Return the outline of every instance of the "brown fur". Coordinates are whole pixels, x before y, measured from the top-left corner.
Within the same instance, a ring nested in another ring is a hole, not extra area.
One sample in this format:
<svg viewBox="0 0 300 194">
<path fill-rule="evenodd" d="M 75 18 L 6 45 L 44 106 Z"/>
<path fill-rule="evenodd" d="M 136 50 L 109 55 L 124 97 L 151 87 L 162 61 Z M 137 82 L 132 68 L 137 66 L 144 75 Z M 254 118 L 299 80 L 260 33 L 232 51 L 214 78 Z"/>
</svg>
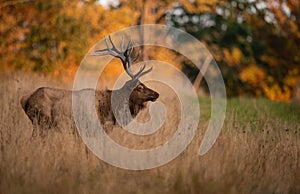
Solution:
<svg viewBox="0 0 300 194">
<path fill-rule="evenodd" d="M 41 136 L 45 135 L 45 131 L 51 127 L 57 125 L 59 121 L 62 117 L 72 121 L 72 91 L 68 90 L 44 87 L 40 87 L 29 96 L 24 96 L 20 101 L 23 109 L 31 121 L 34 126 L 33 136 L 37 136 L 37 128 L 39 128 Z M 128 103 L 130 112 L 133 118 L 146 106 L 147 101 L 154 101 L 158 98 L 159 94 L 138 81 L 133 82 L 132 80 L 126 83 L 121 89 L 115 91 L 119 102 L 123 102 L 127 92 L 132 90 Z M 102 124 L 108 122 L 117 123 L 112 110 L 111 103 L 112 90 L 102 90 L 100 91 L 95 91 L 95 96 L 96 101 L 95 104 L 99 119 Z M 84 90 L 73 91 L 78 95 L 83 95 L 87 92 L 94 92 L 92 89 L 82 89 Z"/>
</svg>

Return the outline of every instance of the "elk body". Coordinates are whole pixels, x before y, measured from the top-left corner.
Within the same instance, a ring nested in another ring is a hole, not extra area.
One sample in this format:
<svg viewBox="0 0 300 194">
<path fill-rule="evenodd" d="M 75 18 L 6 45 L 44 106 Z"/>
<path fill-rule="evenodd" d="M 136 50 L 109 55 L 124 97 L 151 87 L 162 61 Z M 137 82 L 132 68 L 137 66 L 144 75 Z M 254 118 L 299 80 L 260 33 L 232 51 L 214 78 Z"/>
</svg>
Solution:
<svg viewBox="0 0 300 194">
<path fill-rule="evenodd" d="M 89 56 L 94 56 L 111 55 L 120 59 L 122 62 L 124 69 L 131 78 L 131 80 L 127 81 L 122 88 L 115 90 L 101 90 L 85 89 L 76 91 L 45 87 L 39 88 L 30 95 L 22 97 L 21 104 L 24 111 L 31 121 L 34 127 L 32 135 L 37 136 L 37 129 L 39 129 L 39 135 L 44 136 L 50 127 L 57 125 L 57 117 L 62 114 L 67 115 L 67 119 L 73 120 L 71 106 L 72 108 L 72 95 L 79 96 L 84 96 L 91 92 L 95 93 L 95 108 L 99 119 L 102 124 L 109 122 L 116 124 L 116 119 L 114 115 L 117 111 L 123 108 L 117 105 L 126 106 L 129 108 L 132 118 L 136 117 L 139 112 L 146 107 L 146 103 L 149 101 L 154 101 L 159 97 L 158 93 L 149 88 L 139 81 L 139 78 L 152 70 L 152 67 L 144 72 L 146 66 L 145 63 L 136 74 L 133 74 L 131 68 L 132 63 L 139 57 L 137 56 L 132 59 L 131 55 L 133 51 L 133 46 L 130 40 L 125 50 L 124 47 L 124 38 L 122 37 L 121 51 L 117 49 L 109 36 L 109 40 L 112 47 L 110 47 L 107 39 L 105 38 L 107 49 L 99 50 Z M 114 108 L 118 110 L 113 110 L 112 101 L 112 96 L 116 97 L 118 102 Z"/>
</svg>

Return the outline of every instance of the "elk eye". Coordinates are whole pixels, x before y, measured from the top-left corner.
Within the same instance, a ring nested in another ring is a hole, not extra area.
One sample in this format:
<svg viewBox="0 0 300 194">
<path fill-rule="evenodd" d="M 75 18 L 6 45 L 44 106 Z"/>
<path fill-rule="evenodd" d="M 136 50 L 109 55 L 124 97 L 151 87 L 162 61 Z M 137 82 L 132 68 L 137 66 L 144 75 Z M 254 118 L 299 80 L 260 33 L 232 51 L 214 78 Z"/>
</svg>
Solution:
<svg viewBox="0 0 300 194">
<path fill-rule="evenodd" d="M 139 84 L 138 89 L 142 90 L 144 88 L 141 84 L 140 86 Z"/>
</svg>

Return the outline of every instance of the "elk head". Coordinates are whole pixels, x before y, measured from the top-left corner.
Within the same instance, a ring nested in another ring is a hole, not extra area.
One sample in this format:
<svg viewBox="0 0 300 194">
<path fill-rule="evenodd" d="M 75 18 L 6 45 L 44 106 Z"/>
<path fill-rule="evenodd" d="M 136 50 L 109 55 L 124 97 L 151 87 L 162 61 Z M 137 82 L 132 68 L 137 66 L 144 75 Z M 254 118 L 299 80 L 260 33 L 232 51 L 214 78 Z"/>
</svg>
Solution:
<svg viewBox="0 0 300 194">
<path fill-rule="evenodd" d="M 147 101 L 152 101 L 152 102 L 156 100 L 159 96 L 160 95 L 156 92 L 152 90 L 146 86 L 142 83 L 141 83 L 137 86 L 136 86 L 131 94 L 130 99 L 137 99 L 138 102 L 136 103 L 141 104 Z"/>
<path fill-rule="evenodd" d="M 131 80 L 127 81 L 121 89 L 112 91 L 111 100 L 111 105 L 115 116 L 120 124 L 124 126 L 128 124 L 139 112 L 141 109 L 145 108 L 146 102 L 151 101 L 155 101 L 159 97 L 158 93 L 147 87 L 142 83 L 140 82 L 139 78 L 144 75 L 152 71 L 153 67 L 151 67 L 146 70 L 146 63 L 134 74 L 132 70 L 132 63 L 138 59 L 140 52 L 133 58 L 131 56 L 134 50 L 133 45 L 131 39 L 125 49 L 124 44 L 124 36 L 123 34 L 121 44 L 121 50 L 117 49 L 110 36 L 108 38 L 104 37 L 107 49 L 97 50 L 93 53 L 88 56 L 96 56 L 111 55 L 121 60 L 123 67 L 126 72 L 131 78 Z"/>
<path fill-rule="evenodd" d="M 136 61 L 140 55 L 140 51 L 135 57 L 132 58 L 131 56 L 134 50 L 133 45 L 131 39 L 129 41 L 125 49 L 124 44 L 124 35 L 122 35 L 121 46 L 121 50 L 117 49 L 110 36 L 108 36 L 108 40 L 105 36 L 104 38 L 106 45 L 107 49 L 96 50 L 94 54 L 89 54 L 89 56 L 96 56 L 111 55 L 121 60 L 123 67 L 126 72 L 131 78 L 131 80 L 127 81 L 123 87 L 123 91 L 127 90 L 131 92 L 130 97 L 130 101 L 133 101 L 138 104 L 142 104 L 148 101 L 155 101 L 159 96 L 160 95 L 156 92 L 147 87 L 142 83 L 139 80 L 140 77 L 152 71 L 153 67 L 151 67 L 146 70 L 145 71 L 146 65 L 145 63 L 141 68 L 140 68 L 138 72 L 134 74 L 132 70 L 132 63 Z"/>
</svg>

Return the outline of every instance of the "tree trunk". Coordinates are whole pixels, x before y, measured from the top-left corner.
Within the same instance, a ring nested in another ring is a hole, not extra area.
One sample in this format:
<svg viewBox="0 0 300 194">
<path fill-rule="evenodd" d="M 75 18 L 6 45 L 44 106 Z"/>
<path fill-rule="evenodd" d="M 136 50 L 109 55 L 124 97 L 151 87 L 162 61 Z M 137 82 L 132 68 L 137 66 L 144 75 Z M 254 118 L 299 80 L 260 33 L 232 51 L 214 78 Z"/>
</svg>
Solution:
<svg viewBox="0 0 300 194">
<path fill-rule="evenodd" d="M 142 11 L 141 21 L 141 25 L 150 24 L 155 24 L 156 22 L 156 16 L 155 11 L 157 3 L 156 0 L 144 0 Z M 142 46 L 142 52 L 143 60 L 145 61 L 149 60 L 149 51 L 146 46 Z M 144 30 L 146 29 L 141 29 L 141 35 L 143 43 L 146 41 L 144 40 L 150 36 L 151 36 L 151 32 L 148 32 Z"/>
</svg>

